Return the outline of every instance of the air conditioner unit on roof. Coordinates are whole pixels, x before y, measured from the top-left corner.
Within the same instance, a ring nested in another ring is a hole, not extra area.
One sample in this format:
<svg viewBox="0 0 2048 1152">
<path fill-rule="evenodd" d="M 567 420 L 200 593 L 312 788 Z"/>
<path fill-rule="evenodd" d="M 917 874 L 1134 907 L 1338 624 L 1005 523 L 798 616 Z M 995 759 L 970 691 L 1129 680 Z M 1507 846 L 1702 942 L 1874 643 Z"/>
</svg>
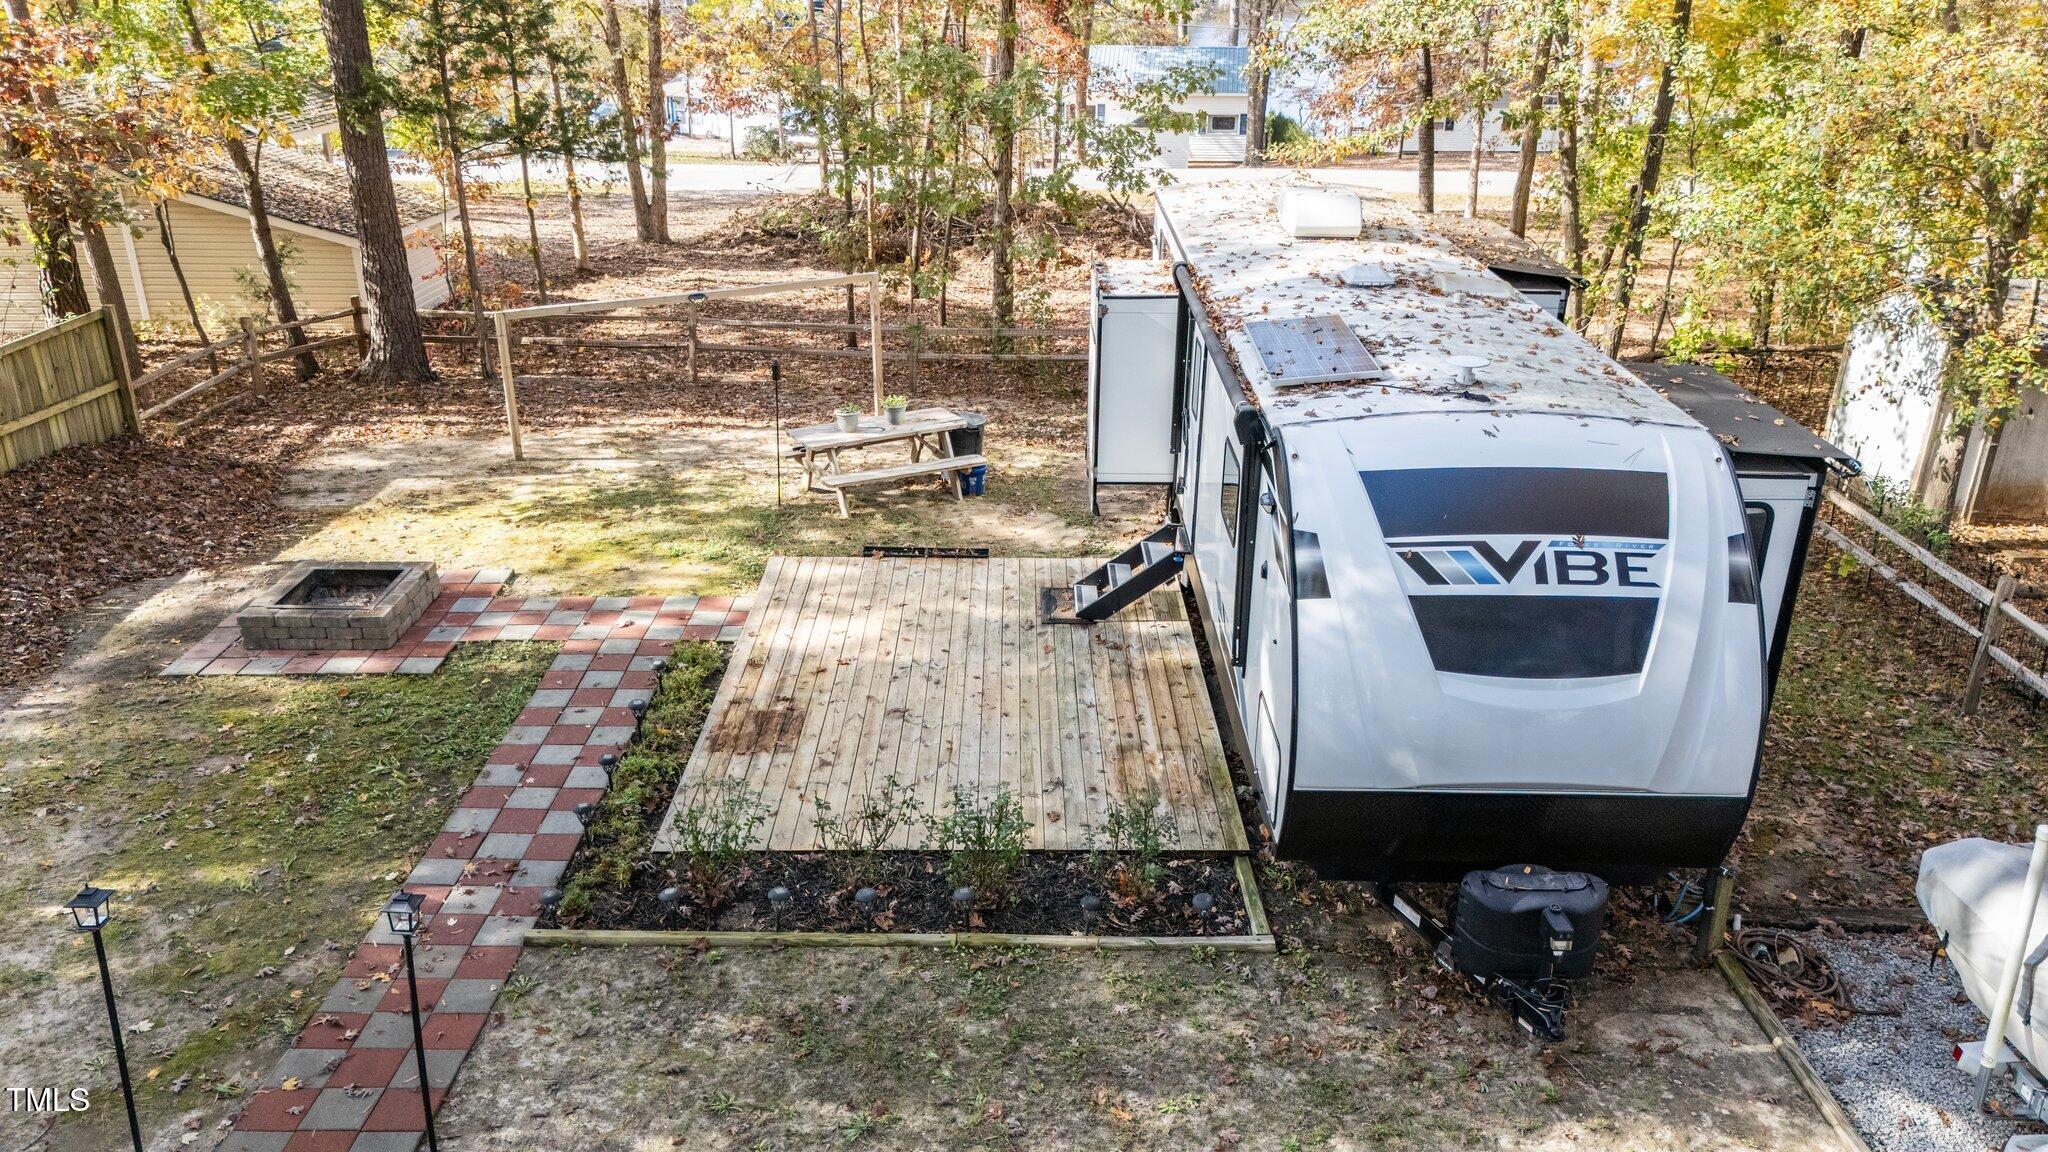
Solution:
<svg viewBox="0 0 2048 1152">
<path fill-rule="evenodd" d="M 1328 188 L 1291 188 L 1280 191 L 1277 208 L 1281 224 L 1288 235 L 1295 238 L 1356 238 L 1360 235 L 1362 218 L 1360 201 L 1356 193 L 1348 190 Z"/>
</svg>

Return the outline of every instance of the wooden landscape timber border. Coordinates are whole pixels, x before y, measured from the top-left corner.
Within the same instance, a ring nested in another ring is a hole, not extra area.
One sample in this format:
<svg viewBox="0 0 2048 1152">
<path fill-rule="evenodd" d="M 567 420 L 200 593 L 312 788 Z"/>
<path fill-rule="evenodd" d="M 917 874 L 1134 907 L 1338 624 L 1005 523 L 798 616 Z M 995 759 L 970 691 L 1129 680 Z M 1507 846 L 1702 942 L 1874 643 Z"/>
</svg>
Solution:
<svg viewBox="0 0 2048 1152">
<path fill-rule="evenodd" d="M 1268 921 L 1250 858 L 1240 853 L 1234 859 L 1237 881 L 1246 908 L 1249 933 L 1235 936 L 1120 936 L 959 932 L 931 933 L 544 929 L 530 929 L 525 939 L 530 946 L 672 947 L 820 947 L 824 948 L 899 947 L 1034 947 L 1050 949 L 1117 951 L 1181 951 L 1207 947 L 1217 951 L 1275 953 L 1278 945 Z"/>
<path fill-rule="evenodd" d="M 1772 1047 L 1831 1129 L 1849 1152 L 1871 1152 L 1851 1120 L 1762 995 L 1758 992 L 1735 956 L 1724 949 L 1715 953 L 1714 962 L 1745 1008 L 1769 1039 Z"/>
<path fill-rule="evenodd" d="M 1878 558 L 1871 549 L 1855 541 L 1825 520 L 1815 522 L 1819 534 L 1977 643 L 1968 676 L 1962 710 L 1964 715 L 1974 714 L 1988 667 L 1996 665 L 2042 698 L 2048 700 L 2048 680 L 1996 644 L 2005 625 L 2016 625 L 2044 646 L 2048 646 L 2048 627 L 2017 609 L 2013 601 L 2019 584 L 2009 575 L 2001 577 L 1996 588 L 1988 588 L 1907 538 L 1850 498 L 1830 488 L 1826 497 L 1835 507 L 1922 566 L 1942 582 L 1963 593 L 1984 608 L 1980 619 L 1973 622 L 1929 591 Z"/>
<path fill-rule="evenodd" d="M 116 347 L 105 309 L 96 309 L 0 345 L 0 473 L 74 446 L 95 443 L 137 430 L 140 422 L 124 358 Z"/>
</svg>

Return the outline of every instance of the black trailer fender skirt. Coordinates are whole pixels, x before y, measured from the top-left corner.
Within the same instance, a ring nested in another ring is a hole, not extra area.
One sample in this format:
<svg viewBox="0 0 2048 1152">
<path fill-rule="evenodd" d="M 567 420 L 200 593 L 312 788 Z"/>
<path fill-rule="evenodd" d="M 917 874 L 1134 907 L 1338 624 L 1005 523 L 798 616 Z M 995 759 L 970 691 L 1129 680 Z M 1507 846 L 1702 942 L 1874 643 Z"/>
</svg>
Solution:
<svg viewBox="0 0 2048 1152">
<path fill-rule="evenodd" d="M 1527 863 L 1592 873 L 1612 884 L 1651 883 L 1672 869 L 1712 868 L 1722 860 L 1740 830 L 1751 802 L 1749 797 L 1368 790 L 1315 790 L 1296 787 L 1291 792 L 1279 856 L 1311 863 L 1326 879 L 1395 882 L 1455 881 L 1471 870 Z"/>
</svg>

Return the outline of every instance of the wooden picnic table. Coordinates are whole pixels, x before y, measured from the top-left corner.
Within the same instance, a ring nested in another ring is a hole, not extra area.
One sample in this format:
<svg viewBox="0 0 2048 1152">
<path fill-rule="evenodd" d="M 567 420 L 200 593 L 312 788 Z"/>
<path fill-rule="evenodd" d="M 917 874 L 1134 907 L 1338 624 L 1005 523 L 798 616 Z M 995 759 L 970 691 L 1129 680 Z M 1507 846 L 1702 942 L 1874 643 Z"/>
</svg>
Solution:
<svg viewBox="0 0 2048 1152">
<path fill-rule="evenodd" d="M 951 433 L 968 427 L 967 419 L 944 407 L 907 410 L 899 424 L 889 424 L 880 416 L 864 415 L 856 432 L 845 432 L 835 422 L 787 429 L 791 453 L 805 470 L 807 491 L 830 491 L 837 499 L 841 517 L 850 515 L 844 489 L 861 484 L 887 482 L 921 475 L 946 474 L 957 500 L 963 499 L 961 473 L 987 463 L 983 455 L 954 453 Z M 909 444 L 909 463 L 849 471 L 842 469 L 841 453 L 899 443 Z"/>
</svg>

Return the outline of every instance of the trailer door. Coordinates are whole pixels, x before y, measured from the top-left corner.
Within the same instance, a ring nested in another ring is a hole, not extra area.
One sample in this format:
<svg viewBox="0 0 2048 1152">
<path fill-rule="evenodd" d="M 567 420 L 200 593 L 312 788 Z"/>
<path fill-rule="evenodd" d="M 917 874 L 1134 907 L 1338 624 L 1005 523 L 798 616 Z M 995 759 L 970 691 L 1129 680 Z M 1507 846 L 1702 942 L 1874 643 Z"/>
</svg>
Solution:
<svg viewBox="0 0 2048 1152">
<path fill-rule="evenodd" d="M 1176 384 L 1178 296 L 1116 297 L 1102 296 L 1097 299 L 1094 357 L 1090 365 L 1089 425 L 1091 480 L 1096 484 L 1168 484 L 1174 479 L 1173 409 Z"/>
<path fill-rule="evenodd" d="M 1251 546 L 1254 550 L 1247 618 L 1246 668 L 1240 687 L 1240 709 L 1253 762 L 1251 771 L 1259 784 L 1267 817 L 1277 837 L 1286 790 L 1286 759 L 1293 714 L 1293 586 L 1287 563 L 1287 521 L 1280 513 L 1271 476 L 1261 468 L 1255 473 L 1260 490 Z"/>
</svg>

